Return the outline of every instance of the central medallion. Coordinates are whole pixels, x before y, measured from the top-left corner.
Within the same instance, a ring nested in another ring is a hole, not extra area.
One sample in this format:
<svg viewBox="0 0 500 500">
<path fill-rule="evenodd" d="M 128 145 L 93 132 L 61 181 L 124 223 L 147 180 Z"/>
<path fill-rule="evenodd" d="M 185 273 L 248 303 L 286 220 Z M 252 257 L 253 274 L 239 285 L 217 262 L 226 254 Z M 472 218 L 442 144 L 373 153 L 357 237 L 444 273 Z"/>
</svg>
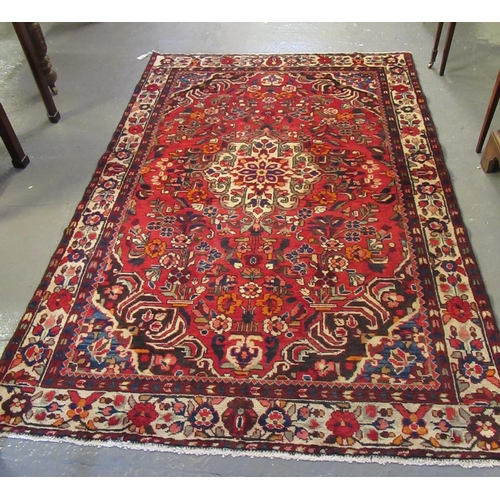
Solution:
<svg viewBox="0 0 500 500">
<path fill-rule="evenodd" d="M 314 161 L 314 155 L 304 151 L 301 142 L 282 142 L 277 139 L 263 136 L 249 142 L 231 142 L 226 151 L 219 153 L 203 172 L 211 192 L 219 198 L 222 205 L 228 209 L 241 209 L 249 218 L 246 229 L 271 231 L 267 228 L 266 220 L 277 208 L 287 210 L 296 208 L 300 200 L 311 192 L 315 183 L 321 178 L 321 171 Z"/>
</svg>

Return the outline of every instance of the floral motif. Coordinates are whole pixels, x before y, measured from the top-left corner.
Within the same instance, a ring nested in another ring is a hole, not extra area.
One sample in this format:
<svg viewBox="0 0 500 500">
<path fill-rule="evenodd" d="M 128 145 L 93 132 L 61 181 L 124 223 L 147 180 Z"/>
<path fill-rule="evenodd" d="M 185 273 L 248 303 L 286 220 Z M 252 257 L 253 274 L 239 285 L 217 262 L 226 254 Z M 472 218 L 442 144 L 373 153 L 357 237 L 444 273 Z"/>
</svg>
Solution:
<svg viewBox="0 0 500 500">
<path fill-rule="evenodd" d="M 500 446 L 500 426 L 491 416 L 485 415 L 478 415 L 472 417 L 470 422 L 467 427 L 467 429 L 473 437 L 477 439 L 479 447 L 485 450 L 497 450 Z"/>
<path fill-rule="evenodd" d="M 227 315 L 235 314 L 236 309 L 242 305 L 242 301 L 236 293 L 226 293 L 219 297 L 217 302 L 219 310 Z"/>
<path fill-rule="evenodd" d="M 69 312 L 72 300 L 72 297 L 69 291 L 65 289 L 61 289 L 61 290 L 53 292 L 50 295 L 47 302 L 47 307 L 52 311 L 59 310 L 57 309 L 62 309 L 67 312 Z"/>
<path fill-rule="evenodd" d="M 470 305 L 467 301 L 460 297 L 452 297 L 446 304 L 446 308 L 451 317 L 462 323 L 466 322 L 472 318 L 472 313 Z"/>
<path fill-rule="evenodd" d="M 150 425 L 152 422 L 158 418 L 159 414 L 157 413 L 155 405 L 152 403 L 137 403 L 128 411 L 127 416 L 128 418 L 135 428 L 139 429 L 143 429 Z"/>
<path fill-rule="evenodd" d="M 486 377 L 487 370 L 487 366 L 472 355 L 468 354 L 467 356 L 459 361 L 460 370 L 463 375 L 475 383 L 479 382 Z"/>
<path fill-rule="evenodd" d="M 331 432 L 333 436 L 341 440 L 350 438 L 356 434 L 360 428 L 360 425 L 356 417 L 352 412 L 346 411 L 333 411 L 331 414 L 329 419 L 326 424 L 327 429 Z"/>
<path fill-rule="evenodd" d="M 202 430 L 207 430 L 211 428 L 219 422 L 219 416 L 213 406 L 208 403 L 204 403 L 199 406 L 188 416 L 187 420 L 195 427 Z"/>
<path fill-rule="evenodd" d="M 262 287 L 253 282 L 248 282 L 243 285 L 239 287 L 239 291 L 242 297 L 249 299 L 253 299 L 258 298 L 262 291 Z"/>
<path fill-rule="evenodd" d="M 265 319 L 263 325 L 264 332 L 265 332 L 271 335 L 276 336 L 280 335 L 288 330 L 288 326 L 286 322 L 282 318 L 278 316 L 274 316 L 271 318 Z"/>
<path fill-rule="evenodd" d="M 233 437 L 240 438 L 248 434 L 251 429 L 255 426 L 258 417 L 256 412 L 254 410 L 254 405 L 251 400 L 243 398 L 236 398 L 228 404 L 228 407 L 222 415 L 222 420 L 226 428 Z"/>
<path fill-rule="evenodd" d="M 18 425 L 22 420 L 23 415 L 24 415 L 32 409 L 31 398 L 27 394 L 19 393 L 15 393 L 2 403 L 1 407 L 4 413 L 3 419 L 7 423 L 14 425 Z"/>
<path fill-rule="evenodd" d="M 272 316 L 280 312 L 283 302 L 281 298 L 275 294 L 265 293 L 262 299 L 257 300 L 256 305 L 262 309 L 262 313 L 266 316 Z"/>
<path fill-rule="evenodd" d="M 290 427 L 291 423 L 291 418 L 281 407 L 275 406 L 274 407 L 268 408 L 264 414 L 259 418 L 259 423 L 267 432 L 276 433 L 283 433 Z"/>
<path fill-rule="evenodd" d="M 217 316 L 211 320 L 209 324 L 212 329 L 217 333 L 221 333 L 230 331 L 233 323 L 232 319 L 222 314 Z"/>
</svg>

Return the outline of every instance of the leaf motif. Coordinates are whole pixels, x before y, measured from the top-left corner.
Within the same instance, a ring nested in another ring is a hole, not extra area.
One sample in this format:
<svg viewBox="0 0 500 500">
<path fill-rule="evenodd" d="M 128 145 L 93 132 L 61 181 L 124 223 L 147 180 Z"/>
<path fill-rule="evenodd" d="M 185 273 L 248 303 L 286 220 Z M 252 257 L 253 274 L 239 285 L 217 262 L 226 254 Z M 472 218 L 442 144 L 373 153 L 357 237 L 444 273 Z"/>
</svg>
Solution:
<svg viewBox="0 0 500 500">
<path fill-rule="evenodd" d="M 397 446 L 401 445 L 401 444 L 404 440 L 404 438 L 400 435 L 396 437 L 392 442 L 393 445 L 397 445 Z"/>
</svg>

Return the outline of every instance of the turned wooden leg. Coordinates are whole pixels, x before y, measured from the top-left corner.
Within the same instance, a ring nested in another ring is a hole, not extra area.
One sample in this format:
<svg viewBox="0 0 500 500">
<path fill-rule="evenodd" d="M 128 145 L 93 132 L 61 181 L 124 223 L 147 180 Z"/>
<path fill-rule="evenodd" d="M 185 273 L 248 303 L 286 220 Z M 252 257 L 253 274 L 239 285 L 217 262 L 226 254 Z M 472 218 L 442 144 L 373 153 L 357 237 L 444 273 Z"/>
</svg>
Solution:
<svg viewBox="0 0 500 500">
<path fill-rule="evenodd" d="M 483 169 L 486 173 L 490 173 L 495 171 L 499 169 L 500 151 L 500 130 L 492 132 L 488 141 L 481 159 L 481 165 Z"/>
<path fill-rule="evenodd" d="M 45 76 L 49 87 L 55 96 L 58 92 L 57 88 L 55 85 L 57 78 L 57 74 L 52 65 L 50 58 L 47 54 L 47 46 L 45 38 L 41 28 L 40 23 L 34 22 L 27 22 L 25 25 L 33 45 L 37 57 L 43 72 Z"/>
<path fill-rule="evenodd" d="M 450 49 L 455 29 L 456 25 L 456 23 L 450 23 L 448 28 L 446 40 L 440 69 L 439 74 L 441 76 L 443 76 L 445 69 Z"/>
<path fill-rule="evenodd" d="M 439 21 L 438 25 L 437 30 L 435 37 L 434 46 L 431 55 L 431 59 L 428 65 L 429 68 L 432 68 L 436 59 L 442 31 L 444 23 Z"/>
<path fill-rule="evenodd" d="M 490 100 L 480 134 L 476 148 L 476 152 L 480 153 L 489 128 L 494 114 L 499 101 L 500 95 L 500 70 L 499 70 L 496 81 Z"/>
<path fill-rule="evenodd" d="M 60 119 L 60 115 L 56 107 L 45 76 L 42 70 L 37 57 L 30 37 L 26 28 L 26 23 L 16 22 L 13 25 L 29 64 L 48 113 L 49 120 L 53 123 L 57 123 Z"/>
<path fill-rule="evenodd" d="M 24 151 L 14 131 L 2 105 L 0 104 L 0 135 L 11 157 L 14 167 L 19 168 L 23 168 L 27 166 L 30 160 Z"/>
</svg>

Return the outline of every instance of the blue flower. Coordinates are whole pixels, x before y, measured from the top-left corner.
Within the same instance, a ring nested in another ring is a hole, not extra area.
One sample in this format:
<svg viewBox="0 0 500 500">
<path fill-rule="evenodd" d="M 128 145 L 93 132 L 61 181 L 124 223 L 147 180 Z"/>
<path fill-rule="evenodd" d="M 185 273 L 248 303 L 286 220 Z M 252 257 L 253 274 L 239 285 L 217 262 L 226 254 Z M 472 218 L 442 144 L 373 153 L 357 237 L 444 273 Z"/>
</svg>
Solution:
<svg viewBox="0 0 500 500">
<path fill-rule="evenodd" d="M 95 227 L 100 224 L 100 223 L 103 219 L 104 218 L 102 214 L 98 212 L 94 212 L 88 214 L 84 216 L 83 220 L 84 224 L 88 225 L 89 226 Z"/>
<path fill-rule="evenodd" d="M 213 217 L 216 216 L 218 211 L 216 207 L 210 206 L 208 207 L 206 207 L 203 212 L 205 216 L 209 217 Z"/>
<path fill-rule="evenodd" d="M 160 233 L 161 236 L 164 237 L 171 237 L 173 234 L 173 229 L 170 227 L 162 227 Z"/>
<path fill-rule="evenodd" d="M 198 263 L 197 271 L 199 272 L 203 272 L 210 269 L 212 266 L 211 264 L 203 260 Z"/>
<path fill-rule="evenodd" d="M 305 263 L 301 262 L 292 266 L 292 271 L 301 275 L 305 275 L 307 272 L 307 267 Z"/>
<path fill-rule="evenodd" d="M 84 251 L 80 249 L 75 249 L 70 253 L 68 255 L 68 260 L 71 262 L 77 262 L 83 259 L 85 255 Z"/>
<path fill-rule="evenodd" d="M 298 217 L 302 219 L 306 219 L 312 216 L 312 210 L 310 209 L 303 208 L 298 211 Z"/>
<path fill-rule="evenodd" d="M 203 403 L 195 409 L 188 417 L 187 420 L 196 428 L 206 430 L 204 429 L 209 429 L 219 422 L 220 419 L 218 414 L 214 407 L 208 403 Z"/>
<path fill-rule="evenodd" d="M 151 231 L 156 230 L 160 230 L 162 227 L 162 223 L 158 221 L 152 221 L 147 224 L 147 229 Z"/>
<path fill-rule="evenodd" d="M 268 409 L 259 419 L 259 423 L 267 432 L 276 433 L 282 433 L 286 431 L 291 424 L 291 418 L 281 407 L 275 406 Z"/>
<path fill-rule="evenodd" d="M 297 250 L 301 253 L 310 253 L 310 254 L 314 252 L 314 250 L 311 246 L 307 244 L 304 244 Z"/>
<path fill-rule="evenodd" d="M 222 256 L 222 253 L 221 253 L 215 249 L 211 249 L 208 258 L 209 262 L 212 262 L 216 260 Z"/>
<path fill-rule="evenodd" d="M 175 224 L 176 220 L 176 217 L 174 216 L 164 216 L 163 219 L 163 223 L 167 225 L 171 225 Z"/>
<path fill-rule="evenodd" d="M 208 252 L 210 249 L 210 245 L 206 242 L 204 241 L 195 247 L 195 250 L 199 251 Z"/>
<path fill-rule="evenodd" d="M 457 266 L 455 262 L 451 261 L 443 261 L 441 264 L 441 266 L 444 270 L 446 272 L 451 273 L 456 271 L 457 270 Z"/>
<path fill-rule="evenodd" d="M 472 355 L 468 354 L 465 358 L 459 360 L 459 364 L 460 372 L 472 382 L 477 383 L 486 378 L 487 366 Z"/>
<path fill-rule="evenodd" d="M 357 232 L 350 232 L 350 231 L 345 234 L 345 240 L 349 242 L 356 242 L 360 241 L 360 234 Z"/>
</svg>

